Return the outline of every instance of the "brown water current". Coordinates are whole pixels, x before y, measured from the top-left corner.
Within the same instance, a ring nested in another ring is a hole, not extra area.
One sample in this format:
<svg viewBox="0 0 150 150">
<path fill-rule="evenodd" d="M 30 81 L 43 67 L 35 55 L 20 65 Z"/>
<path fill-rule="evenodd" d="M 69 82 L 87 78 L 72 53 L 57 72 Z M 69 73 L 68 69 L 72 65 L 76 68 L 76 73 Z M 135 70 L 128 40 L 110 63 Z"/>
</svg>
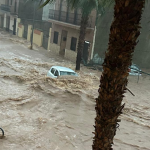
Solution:
<svg viewBox="0 0 150 150">
<path fill-rule="evenodd" d="M 65 79 L 67 78 L 53 79 L 46 77 L 47 72 L 51 66 L 56 65 L 64 66 L 73 69 L 75 68 L 75 64 L 56 55 L 51 52 L 35 46 L 34 50 L 29 50 L 28 47 L 29 43 L 24 40 L 9 35 L 2 31 L 0 33 L 0 86 L 1 84 L 0 93 L 0 125 L 5 131 L 5 138 L 0 140 L 0 150 L 92 150 L 92 141 L 94 128 L 95 108 L 95 99 L 98 94 L 99 80 L 101 73 L 100 71 L 92 70 L 82 66 L 82 70 L 79 74 L 79 78 L 73 78 Z M 139 81 L 137 84 L 137 77 L 130 75 L 128 88 L 136 95 L 132 96 L 128 91 L 125 95 L 123 103 L 126 103 L 125 108 L 121 117 L 121 123 L 114 141 L 114 150 L 150 150 L 150 76 L 141 76 Z"/>
</svg>

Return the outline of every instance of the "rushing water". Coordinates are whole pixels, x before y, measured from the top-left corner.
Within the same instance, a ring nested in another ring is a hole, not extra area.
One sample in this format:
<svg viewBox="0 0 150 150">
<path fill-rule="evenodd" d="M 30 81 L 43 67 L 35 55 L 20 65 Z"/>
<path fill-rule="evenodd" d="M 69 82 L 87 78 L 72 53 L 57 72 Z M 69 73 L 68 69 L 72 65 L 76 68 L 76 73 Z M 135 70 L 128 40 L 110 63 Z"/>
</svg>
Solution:
<svg viewBox="0 0 150 150">
<path fill-rule="evenodd" d="M 1 31 L 0 36 L 0 83 L 1 87 L 0 94 L 0 125 L 5 131 L 5 138 L 0 140 L 0 150 L 36 150 L 40 149 L 43 150 L 91 150 L 92 140 L 94 128 L 95 108 L 95 102 L 94 98 L 96 98 L 98 94 L 97 92 L 99 84 L 99 78 L 102 73 L 82 67 L 82 70 L 79 74 L 79 78 L 71 79 L 73 78 L 67 79 L 63 78 L 59 79 L 52 79 L 45 76 L 52 65 L 59 65 L 69 67 L 74 70 L 75 64 L 61 58 L 52 53 L 37 47 L 36 50 L 30 50 L 26 47 L 30 44 L 24 40 L 14 37 L 7 36 L 9 35 Z M 127 92 L 124 101 L 126 104 L 123 115 L 121 117 L 122 120 L 114 141 L 114 150 L 150 150 L 150 106 L 149 102 L 150 96 L 150 79 L 148 76 L 140 77 L 139 83 L 137 83 L 137 77 L 129 77 L 129 83 L 128 88 L 136 95 L 134 96 Z"/>
</svg>

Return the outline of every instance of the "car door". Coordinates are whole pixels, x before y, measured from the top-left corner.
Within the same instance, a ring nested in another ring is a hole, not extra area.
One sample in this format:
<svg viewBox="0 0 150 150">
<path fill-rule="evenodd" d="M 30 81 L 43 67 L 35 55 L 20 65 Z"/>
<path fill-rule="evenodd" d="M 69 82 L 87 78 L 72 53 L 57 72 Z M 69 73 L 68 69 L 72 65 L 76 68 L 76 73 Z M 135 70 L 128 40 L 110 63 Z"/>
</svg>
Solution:
<svg viewBox="0 0 150 150">
<path fill-rule="evenodd" d="M 59 75 L 59 72 L 56 68 L 54 75 L 56 79 Z"/>
<path fill-rule="evenodd" d="M 54 74 L 56 69 L 55 68 L 51 68 L 48 72 L 47 76 L 54 78 L 55 77 Z"/>
</svg>

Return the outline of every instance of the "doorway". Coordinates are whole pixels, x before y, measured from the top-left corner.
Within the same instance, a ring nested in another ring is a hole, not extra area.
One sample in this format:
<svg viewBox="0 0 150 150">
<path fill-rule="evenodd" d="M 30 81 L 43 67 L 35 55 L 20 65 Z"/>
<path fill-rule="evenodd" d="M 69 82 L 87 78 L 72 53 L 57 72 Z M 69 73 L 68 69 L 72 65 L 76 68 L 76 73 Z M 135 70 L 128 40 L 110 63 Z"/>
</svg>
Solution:
<svg viewBox="0 0 150 150">
<path fill-rule="evenodd" d="M 87 64 L 88 60 L 89 52 L 90 42 L 86 41 L 84 43 L 83 53 L 82 58 L 83 63 Z"/>
<path fill-rule="evenodd" d="M 10 32 L 9 31 L 10 21 L 10 16 L 7 16 L 6 21 L 6 31 Z"/>
<path fill-rule="evenodd" d="M 63 56 L 65 55 L 65 51 L 67 39 L 67 34 L 68 32 L 64 30 L 62 30 L 61 41 L 60 45 L 60 49 L 59 53 L 62 57 Z"/>
<path fill-rule="evenodd" d="M 16 35 L 16 18 L 14 18 L 14 22 L 13 29 L 13 35 Z"/>
<path fill-rule="evenodd" d="M 1 16 L 1 22 L 0 27 L 3 28 L 4 26 L 4 18 L 5 17 Z"/>
</svg>

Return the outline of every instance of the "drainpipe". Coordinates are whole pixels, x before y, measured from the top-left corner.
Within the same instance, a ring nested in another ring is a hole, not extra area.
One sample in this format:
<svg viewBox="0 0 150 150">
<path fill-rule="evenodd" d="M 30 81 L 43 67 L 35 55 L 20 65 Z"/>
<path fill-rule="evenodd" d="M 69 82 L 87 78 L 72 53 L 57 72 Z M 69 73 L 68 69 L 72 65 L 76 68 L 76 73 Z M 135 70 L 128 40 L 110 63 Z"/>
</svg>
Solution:
<svg viewBox="0 0 150 150">
<path fill-rule="evenodd" d="M 91 61 L 93 58 L 94 50 L 95 46 L 95 42 L 96 32 L 97 28 L 96 27 L 98 18 L 99 14 L 98 16 L 98 10 L 96 14 L 95 26 L 94 33 L 93 42 L 91 54 Z"/>
<path fill-rule="evenodd" d="M 93 42 L 91 54 L 91 61 L 93 58 L 93 56 L 95 44 L 96 31 L 96 24 L 95 26 L 94 33 Z"/>
</svg>

